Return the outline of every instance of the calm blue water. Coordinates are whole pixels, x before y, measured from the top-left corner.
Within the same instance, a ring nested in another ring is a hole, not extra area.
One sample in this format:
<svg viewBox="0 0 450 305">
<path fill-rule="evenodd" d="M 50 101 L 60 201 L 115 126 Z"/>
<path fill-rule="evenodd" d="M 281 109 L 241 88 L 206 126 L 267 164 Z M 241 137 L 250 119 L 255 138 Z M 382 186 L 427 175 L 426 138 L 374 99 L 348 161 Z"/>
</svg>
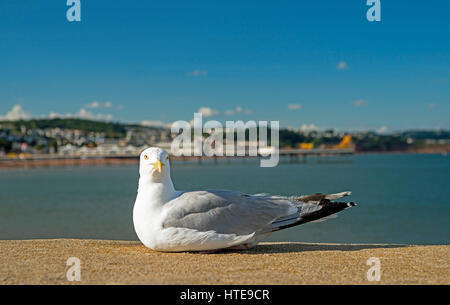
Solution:
<svg viewBox="0 0 450 305">
<path fill-rule="evenodd" d="M 239 190 L 250 193 L 268 193 L 286 195 L 353 190 L 350 200 L 357 202 L 358 206 L 340 213 L 338 218 L 319 223 L 310 223 L 275 233 L 269 240 L 280 241 L 367 243 L 450 244 L 450 157 L 438 155 L 409 155 L 405 154 L 379 155 L 374 154 L 340 158 L 309 159 L 307 163 L 290 164 L 285 159 L 277 168 L 260 168 L 257 160 L 246 160 L 220 161 L 217 165 L 207 162 L 202 164 L 177 162 L 172 164 L 172 175 L 176 188 L 183 189 L 221 188 Z M 118 166 L 17 169 L 0 170 L 0 239 L 63 238 L 89 238 L 137 240 L 132 223 L 132 210 L 137 189 L 138 171 L 137 165 Z"/>
</svg>

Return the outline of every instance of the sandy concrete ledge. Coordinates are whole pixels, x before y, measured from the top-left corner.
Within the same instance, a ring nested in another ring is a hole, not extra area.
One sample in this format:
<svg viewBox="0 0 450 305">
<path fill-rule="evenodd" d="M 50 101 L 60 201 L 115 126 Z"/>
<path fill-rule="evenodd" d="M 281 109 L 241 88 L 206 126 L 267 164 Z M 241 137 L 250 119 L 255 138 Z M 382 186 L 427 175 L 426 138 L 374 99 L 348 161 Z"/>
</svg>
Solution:
<svg viewBox="0 0 450 305">
<path fill-rule="evenodd" d="M 144 247 L 138 242 L 119 241 L 58 239 L 52 240 L 0 241 L 0 284 L 71 284 L 66 277 L 67 269 L 66 262 L 69 257 L 78 257 L 81 261 L 81 284 L 369 284 L 366 274 L 370 266 L 366 265 L 367 258 L 378 257 L 381 262 L 381 279 L 380 284 L 450 284 L 450 246 L 357 245 L 286 243 L 264 243 L 249 251 L 227 252 L 212 254 L 180 253 L 158 253 Z"/>
</svg>

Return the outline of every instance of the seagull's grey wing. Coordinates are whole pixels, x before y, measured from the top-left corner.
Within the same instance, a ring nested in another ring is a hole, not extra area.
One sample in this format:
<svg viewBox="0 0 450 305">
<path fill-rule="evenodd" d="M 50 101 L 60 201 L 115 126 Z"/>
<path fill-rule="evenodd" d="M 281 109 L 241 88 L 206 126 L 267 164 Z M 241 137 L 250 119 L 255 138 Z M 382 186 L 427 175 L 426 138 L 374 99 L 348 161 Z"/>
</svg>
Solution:
<svg viewBox="0 0 450 305">
<path fill-rule="evenodd" d="M 193 229 L 200 231 L 213 231 L 224 234 L 230 234 L 245 235 L 260 231 L 270 226 L 270 223 L 277 219 L 288 215 L 296 211 L 295 206 L 285 197 L 261 195 L 249 195 L 239 192 L 224 190 L 207 190 L 201 191 L 184 192 L 178 197 L 167 203 L 168 212 L 166 218 L 163 223 L 163 228 L 172 227 L 177 227 Z"/>
</svg>

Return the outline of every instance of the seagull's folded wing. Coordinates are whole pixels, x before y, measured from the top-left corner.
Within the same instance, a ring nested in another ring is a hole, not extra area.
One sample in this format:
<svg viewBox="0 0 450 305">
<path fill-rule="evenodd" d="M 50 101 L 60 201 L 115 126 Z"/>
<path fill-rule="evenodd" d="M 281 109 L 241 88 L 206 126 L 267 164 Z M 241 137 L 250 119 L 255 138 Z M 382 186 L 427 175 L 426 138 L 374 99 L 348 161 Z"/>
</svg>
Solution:
<svg viewBox="0 0 450 305">
<path fill-rule="evenodd" d="M 207 231 L 214 231 L 221 234 L 228 234 L 245 235 L 266 230 L 270 227 L 270 223 L 279 218 L 293 213 L 297 209 L 287 197 L 260 195 L 248 195 L 240 192 L 224 190 L 207 190 L 201 191 L 184 192 L 179 196 L 166 204 L 167 212 L 166 217 L 163 223 L 163 228 L 186 228 L 204 232 Z"/>
</svg>

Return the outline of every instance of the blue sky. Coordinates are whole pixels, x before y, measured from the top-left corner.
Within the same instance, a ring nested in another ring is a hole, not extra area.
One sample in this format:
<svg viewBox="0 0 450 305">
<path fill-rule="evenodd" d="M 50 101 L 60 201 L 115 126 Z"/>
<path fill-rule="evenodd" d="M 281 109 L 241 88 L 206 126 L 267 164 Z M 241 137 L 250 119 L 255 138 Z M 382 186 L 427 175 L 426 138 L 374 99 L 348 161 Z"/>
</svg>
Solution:
<svg viewBox="0 0 450 305">
<path fill-rule="evenodd" d="M 68 22 L 66 18 L 66 0 L 0 0 L 0 118 L 22 115 L 36 117 L 77 116 L 129 122 L 191 120 L 195 111 L 202 107 L 207 119 L 226 120 L 279 120 L 282 127 L 308 126 L 321 128 L 390 130 L 417 128 L 450 128 L 450 3 L 446 1 L 381 1 L 381 22 L 367 22 L 365 0 L 337 1 L 127 1 L 81 0 L 81 22 Z"/>
</svg>

